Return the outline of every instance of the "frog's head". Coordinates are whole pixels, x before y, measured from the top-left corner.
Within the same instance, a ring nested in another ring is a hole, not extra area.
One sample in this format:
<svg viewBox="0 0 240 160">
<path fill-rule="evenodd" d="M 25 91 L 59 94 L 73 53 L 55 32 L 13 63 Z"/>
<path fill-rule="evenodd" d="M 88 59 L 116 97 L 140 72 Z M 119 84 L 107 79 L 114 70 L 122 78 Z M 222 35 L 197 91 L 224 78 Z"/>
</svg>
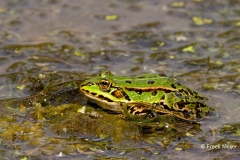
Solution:
<svg viewBox="0 0 240 160">
<path fill-rule="evenodd" d="M 115 83 L 112 81 L 111 76 L 112 75 L 111 72 L 101 72 L 99 75 L 99 76 L 91 78 L 87 80 L 80 85 L 80 91 L 85 95 L 96 103 L 103 108 L 106 109 L 117 112 L 121 112 L 122 110 L 120 103 L 121 101 L 125 101 L 124 94 L 124 92 L 120 89 L 116 87 L 115 88 Z"/>
<path fill-rule="evenodd" d="M 98 76 L 91 78 L 82 83 L 80 87 L 80 90 L 84 92 L 84 91 L 96 93 L 107 92 L 109 92 L 112 85 L 113 84 L 111 80 L 111 76 L 113 76 L 111 72 L 109 71 L 102 71 Z"/>
</svg>

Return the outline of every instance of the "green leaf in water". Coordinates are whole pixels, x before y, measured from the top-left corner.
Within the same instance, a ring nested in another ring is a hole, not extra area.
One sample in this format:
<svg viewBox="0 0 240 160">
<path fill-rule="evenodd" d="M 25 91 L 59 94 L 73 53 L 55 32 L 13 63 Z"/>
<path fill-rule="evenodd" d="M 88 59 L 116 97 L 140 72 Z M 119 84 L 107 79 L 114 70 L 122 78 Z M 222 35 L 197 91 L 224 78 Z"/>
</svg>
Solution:
<svg viewBox="0 0 240 160">
<path fill-rule="evenodd" d="M 25 88 L 25 85 L 20 85 L 16 87 L 17 89 L 22 90 Z"/>
<path fill-rule="evenodd" d="M 119 17 L 118 16 L 114 14 L 115 15 L 106 15 L 105 18 L 107 20 L 115 20 Z"/>
<path fill-rule="evenodd" d="M 190 45 L 192 46 L 188 46 L 182 49 L 183 52 L 195 52 L 194 46 Z"/>
</svg>

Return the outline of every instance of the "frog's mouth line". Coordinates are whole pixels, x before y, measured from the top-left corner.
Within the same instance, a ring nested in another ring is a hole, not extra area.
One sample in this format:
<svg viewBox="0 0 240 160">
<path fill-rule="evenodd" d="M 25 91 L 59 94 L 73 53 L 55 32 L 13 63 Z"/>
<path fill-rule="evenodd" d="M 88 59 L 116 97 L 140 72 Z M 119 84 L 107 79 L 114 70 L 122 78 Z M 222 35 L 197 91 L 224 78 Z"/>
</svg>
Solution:
<svg viewBox="0 0 240 160">
<path fill-rule="evenodd" d="M 94 99 L 95 100 L 99 100 L 96 98 L 98 98 L 105 101 L 106 102 L 115 102 L 110 99 L 101 95 L 97 95 L 97 93 L 92 93 L 86 90 L 82 89 L 81 91 L 87 96 L 90 98 Z"/>
<path fill-rule="evenodd" d="M 123 112 L 122 108 L 120 104 L 120 102 L 113 101 L 108 98 L 105 97 L 101 95 L 96 96 L 95 92 L 94 94 L 92 94 L 88 91 L 84 90 L 81 90 L 87 97 L 93 100 L 96 104 L 104 109 L 105 109 L 116 112 L 117 113 L 121 113 Z"/>
</svg>

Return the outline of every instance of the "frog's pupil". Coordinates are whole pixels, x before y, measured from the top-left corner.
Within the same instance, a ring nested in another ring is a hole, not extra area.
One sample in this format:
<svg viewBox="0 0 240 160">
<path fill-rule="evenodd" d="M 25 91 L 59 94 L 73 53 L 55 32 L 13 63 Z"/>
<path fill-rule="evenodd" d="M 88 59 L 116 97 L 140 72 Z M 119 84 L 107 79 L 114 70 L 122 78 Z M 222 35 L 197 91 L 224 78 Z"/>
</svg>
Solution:
<svg viewBox="0 0 240 160">
<path fill-rule="evenodd" d="M 106 81 L 104 81 L 100 83 L 104 86 L 109 84 L 108 83 L 107 81 Z"/>
</svg>

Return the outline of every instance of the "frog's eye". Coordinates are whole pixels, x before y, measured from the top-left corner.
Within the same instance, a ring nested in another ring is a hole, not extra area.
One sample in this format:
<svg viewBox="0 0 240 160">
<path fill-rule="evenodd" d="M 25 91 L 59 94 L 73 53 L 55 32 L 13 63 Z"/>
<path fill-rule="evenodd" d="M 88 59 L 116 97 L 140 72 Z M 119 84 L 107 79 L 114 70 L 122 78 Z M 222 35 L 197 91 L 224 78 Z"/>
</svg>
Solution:
<svg viewBox="0 0 240 160">
<path fill-rule="evenodd" d="M 99 82 L 99 88 L 104 92 L 105 92 L 109 91 L 111 86 L 111 82 L 109 80 L 105 79 L 101 79 Z"/>
</svg>

